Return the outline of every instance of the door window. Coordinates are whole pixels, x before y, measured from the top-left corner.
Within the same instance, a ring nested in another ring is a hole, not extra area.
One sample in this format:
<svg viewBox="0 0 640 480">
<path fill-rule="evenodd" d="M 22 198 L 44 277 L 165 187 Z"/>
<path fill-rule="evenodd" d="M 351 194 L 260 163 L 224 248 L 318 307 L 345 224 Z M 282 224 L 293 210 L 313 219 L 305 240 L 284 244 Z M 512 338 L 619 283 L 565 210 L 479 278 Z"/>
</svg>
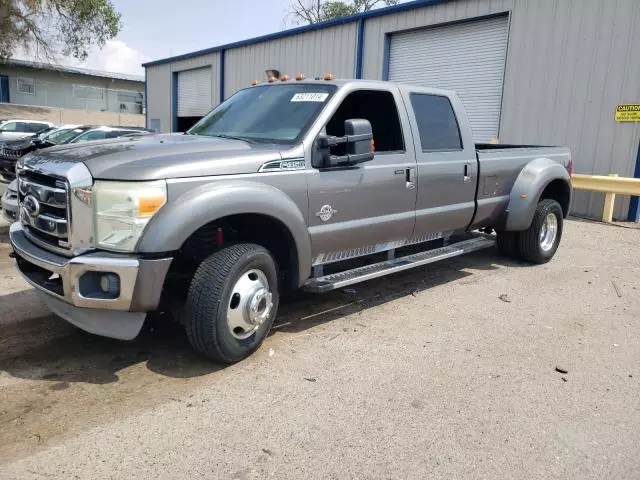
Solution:
<svg viewBox="0 0 640 480">
<path fill-rule="evenodd" d="M 37 123 L 29 123 L 28 125 L 27 123 L 27 128 L 30 133 L 37 133 L 49 127 L 45 124 Z"/>
<path fill-rule="evenodd" d="M 449 99 L 445 96 L 414 93 L 410 95 L 411 102 L 415 115 L 418 126 L 422 152 L 444 151 L 454 151 L 462 149 L 462 145 L 459 128 L 455 114 Z"/>
<path fill-rule="evenodd" d="M 340 106 L 326 125 L 326 134 L 334 136 L 344 136 L 344 121 L 350 119 L 367 119 L 371 124 L 373 133 L 375 152 L 401 152 L 405 149 L 399 117 L 393 94 L 389 91 L 367 90 L 360 90 L 351 93 L 345 98 Z M 345 144 L 336 146 L 331 152 L 338 155 L 344 154 L 333 150 L 344 149 Z"/>
</svg>

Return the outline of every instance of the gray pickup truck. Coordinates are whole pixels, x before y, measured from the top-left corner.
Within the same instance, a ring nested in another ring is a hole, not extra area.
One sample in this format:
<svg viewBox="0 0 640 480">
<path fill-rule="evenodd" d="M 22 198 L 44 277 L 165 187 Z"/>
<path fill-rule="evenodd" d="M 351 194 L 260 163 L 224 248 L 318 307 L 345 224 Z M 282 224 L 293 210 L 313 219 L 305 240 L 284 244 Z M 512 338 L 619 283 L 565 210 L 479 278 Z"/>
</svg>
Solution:
<svg viewBox="0 0 640 480">
<path fill-rule="evenodd" d="M 572 198 L 570 153 L 567 148 L 476 144 L 461 102 L 453 92 L 383 82 L 317 79 L 266 83 L 243 89 L 208 114 L 184 134 L 163 134 L 44 149 L 22 157 L 17 167 L 20 219 L 10 227 L 10 241 L 18 268 L 55 313 L 88 332 L 120 339 L 136 338 L 149 312 L 170 310 L 184 325 L 192 348 L 218 362 L 231 363 L 245 358 L 260 346 L 274 322 L 281 294 L 293 289 L 324 292 L 495 245 L 508 257 L 539 264 L 550 260 L 557 250 Z"/>
</svg>

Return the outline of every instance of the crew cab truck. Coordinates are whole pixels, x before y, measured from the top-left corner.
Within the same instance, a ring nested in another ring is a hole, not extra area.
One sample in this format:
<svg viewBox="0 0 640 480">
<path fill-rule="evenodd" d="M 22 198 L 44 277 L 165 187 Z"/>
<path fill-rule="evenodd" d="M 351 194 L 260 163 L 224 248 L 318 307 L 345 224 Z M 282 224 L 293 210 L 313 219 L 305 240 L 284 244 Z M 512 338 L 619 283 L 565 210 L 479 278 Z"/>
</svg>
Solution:
<svg viewBox="0 0 640 480">
<path fill-rule="evenodd" d="M 568 148 L 475 144 L 462 103 L 454 92 L 371 81 L 327 79 L 267 82 L 238 91 L 183 134 L 163 134 L 44 149 L 21 158 L 17 168 L 21 220 L 10 227 L 10 240 L 18 269 L 57 315 L 92 333 L 120 339 L 136 338 L 149 312 L 171 311 L 184 325 L 192 348 L 218 362 L 231 363 L 245 358 L 258 348 L 275 320 L 281 293 L 298 288 L 319 293 L 495 245 L 507 256 L 536 264 L 550 261 L 558 247 L 571 202 L 570 155 Z"/>
</svg>

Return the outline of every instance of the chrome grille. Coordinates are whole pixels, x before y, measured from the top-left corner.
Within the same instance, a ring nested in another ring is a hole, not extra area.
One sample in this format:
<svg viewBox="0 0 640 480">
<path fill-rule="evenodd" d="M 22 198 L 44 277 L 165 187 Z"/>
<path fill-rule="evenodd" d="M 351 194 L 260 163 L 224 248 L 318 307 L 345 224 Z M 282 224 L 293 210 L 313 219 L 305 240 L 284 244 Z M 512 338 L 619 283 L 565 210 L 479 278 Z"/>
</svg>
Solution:
<svg viewBox="0 0 640 480">
<path fill-rule="evenodd" d="M 55 249 L 69 249 L 69 210 L 68 206 L 69 192 L 68 184 L 65 180 L 26 169 L 21 169 L 18 175 L 18 196 L 20 204 L 20 220 L 29 236 L 37 243 L 42 243 Z"/>
</svg>

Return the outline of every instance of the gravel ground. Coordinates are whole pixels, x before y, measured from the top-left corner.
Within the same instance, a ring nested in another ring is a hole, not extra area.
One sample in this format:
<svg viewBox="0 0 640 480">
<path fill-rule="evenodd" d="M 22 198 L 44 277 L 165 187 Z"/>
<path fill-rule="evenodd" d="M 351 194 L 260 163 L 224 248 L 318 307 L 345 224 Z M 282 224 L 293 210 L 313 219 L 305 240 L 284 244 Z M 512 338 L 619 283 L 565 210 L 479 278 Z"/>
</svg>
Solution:
<svg viewBox="0 0 640 480">
<path fill-rule="evenodd" d="M 284 303 L 275 331 L 252 358 L 223 370 L 191 354 L 181 330 L 163 322 L 152 323 L 134 342 L 121 342 L 90 336 L 43 312 L 30 289 L 20 291 L 13 270 L 0 259 L 0 319 L 12 304 L 13 318 L 0 327 L 0 479 L 41 479 L 310 478 L 629 479 L 640 479 L 640 361 L 640 230 L 578 221 L 568 222 L 562 247 L 551 264 L 533 267 L 507 261 L 488 250 L 323 296 L 300 295 Z"/>
</svg>

